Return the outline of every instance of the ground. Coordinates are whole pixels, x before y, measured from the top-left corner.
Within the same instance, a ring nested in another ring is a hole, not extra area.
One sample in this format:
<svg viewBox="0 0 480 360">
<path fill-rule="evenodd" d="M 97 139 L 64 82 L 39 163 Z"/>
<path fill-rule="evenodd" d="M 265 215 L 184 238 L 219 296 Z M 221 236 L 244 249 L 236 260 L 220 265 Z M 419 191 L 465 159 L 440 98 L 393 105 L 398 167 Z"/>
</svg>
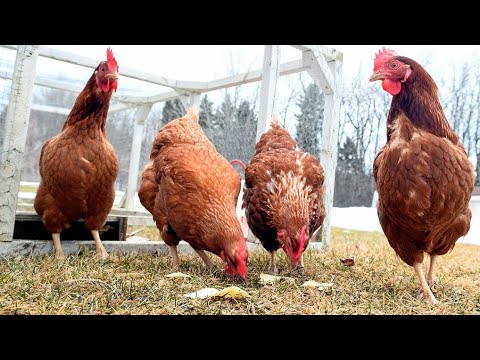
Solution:
<svg viewBox="0 0 480 360">
<path fill-rule="evenodd" d="M 419 284 L 413 270 L 396 257 L 383 235 L 377 232 L 362 232 L 333 229 L 331 250 L 324 252 L 307 251 L 305 257 L 305 267 L 302 273 L 290 273 L 286 256 L 281 254 L 279 263 L 280 275 L 295 277 L 295 284 L 284 282 L 264 286 L 259 283 L 259 274 L 268 272 L 269 258 L 267 251 L 252 253 L 249 259 L 247 281 L 243 283 L 226 276 L 220 260 L 211 254 L 217 269 L 210 273 L 203 269 L 203 264 L 197 255 L 181 255 L 181 271 L 191 277 L 184 279 L 169 279 L 164 276 L 172 272 L 168 255 L 112 254 L 106 262 L 95 258 L 93 253 L 76 254 L 58 262 L 51 256 L 23 257 L 9 257 L 0 260 L 0 313 L 5 314 L 480 314 L 480 246 L 458 244 L 452 252 L 440 258 L 437 271 L 436 296 L 442 303 L 434 308 L 416 297 Z M 187 298 L 183 295 L 207 287 L 220 289 L 232 285 L 239 286 L 250 294 L 252 298 L 245 300 L 204 300 Z M 320 283 L 334 283 L 331 288 L 324 290 L 310 290 L 301 286 L 305 280 L 314 280 Z M 344 266 L 339 259 L 355 255 L 355 265 L 350 267 Z M 145 229 L 140 235 L 155 239 L 159 236 L 155 229 Z"/>
</svg>

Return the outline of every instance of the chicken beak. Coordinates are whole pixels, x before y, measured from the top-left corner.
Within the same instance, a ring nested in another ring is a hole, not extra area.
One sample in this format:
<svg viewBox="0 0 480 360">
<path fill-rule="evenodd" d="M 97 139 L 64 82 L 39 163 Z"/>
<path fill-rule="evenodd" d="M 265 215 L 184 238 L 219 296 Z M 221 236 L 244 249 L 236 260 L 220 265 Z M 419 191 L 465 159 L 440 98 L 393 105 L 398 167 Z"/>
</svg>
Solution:
<svg viewBox="0 0 480 360">
<path fill-rule="evenodd" d="M 376 72 L 372 74 L 369 80 L 369 82 L 378 81 L 376 80 L 381 80 L 385 79 L 385 76 L 379 72 Z"/>
<path fill-rule="evenodd" d="M 106 78 L 110 80 L 117 80 L 119 76 L 118 72 L 117 71 L 113 71 L 105 75 L 105 79 Z"/>
</svg>

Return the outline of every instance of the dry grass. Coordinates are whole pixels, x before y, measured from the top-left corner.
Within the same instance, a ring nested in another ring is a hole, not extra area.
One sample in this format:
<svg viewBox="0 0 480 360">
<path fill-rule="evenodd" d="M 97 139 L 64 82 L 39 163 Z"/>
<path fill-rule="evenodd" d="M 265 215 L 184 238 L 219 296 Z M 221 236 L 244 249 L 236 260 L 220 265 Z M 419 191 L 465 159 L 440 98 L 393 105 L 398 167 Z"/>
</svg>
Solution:
<svg viewBox="0 0 480 360">
<path fill-rule="evenodd" d="M 441 303 L 438 307 L 433 307 L 416 298 L 419 284 L 412 269 L 396 258 L 383 235 L 378 233 L 352 232 L 334 229 L 332 250 L 324 253 L 306 251 L 304 273 L 289 274 L 297 279 L 295 284 L 281 283 L 264 286 L 259 283 L 259 273 L 268 272 L 269 255 L 264 251 L 250 254 L 248 280 L 243 284 L 226 276 L 219 258 L 214 260 L 217 269 L 211 273 L 206 272 L 198 255 L 181 255 L 181 271 L 190 275 L 188 279 L 168 279 L 163 276 L 171 272 L 169 256 L 160 256 L 125 254 L 114 254 L 106 261 L 97 260 L 92 253 L 73 255 L 62 261 L 56 261 L 50 256 L 0 259 L 0 314 L 37 314 L 480 314 L 480 247 L 460 244 L 451 253 L 439 259 L 436 286 L 436 294 Z M 235 284 L 245 289 L 252 297 L 245 301 L 187 299 L 182 295 L 206 287 L 222 288 Z M 321 282 L 333 282 L 333 287 L 324 291 L 303 289 L 300 284 L 311 279 Z M 357 263 L 352 267 L 344 267 L 338 259 L 354 255 Z M 288 263 L 282 253 L 279 263 L 281 274 L 288 275 Z M 150 235 L 155 240 L 159 235 L 153 230 Z"/>
<path fill-rule="evenodd" d="M 37 189 L 37 186 L 29 185 L 20 185 L 19 190 L 21 192 L 31 192 L 36 193 Z"/>
<path fill-rule="evenodd" d="M 159 232 L 157 228 L 153 226 L 128 226 L 128 229 L 127 234 L 129 234 L 133 232 L 141 229 L 142 230 L 134 235 L 138 236 L 152 240 L 159 240 Z"/>
</svg>

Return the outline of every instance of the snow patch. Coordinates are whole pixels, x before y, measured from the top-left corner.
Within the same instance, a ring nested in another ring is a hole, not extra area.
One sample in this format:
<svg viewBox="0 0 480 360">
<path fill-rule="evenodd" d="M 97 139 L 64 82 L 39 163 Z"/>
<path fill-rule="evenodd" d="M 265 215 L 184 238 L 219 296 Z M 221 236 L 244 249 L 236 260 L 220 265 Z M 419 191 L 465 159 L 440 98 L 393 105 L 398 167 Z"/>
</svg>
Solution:
<svg viewBox="0 0 480 360">
<path fill-rule="evenodd" d="M 383 232 L 383 231 L 379 222 L 376 208 L 366 207 L 352 207 L 344 208 L 332 207 L 331 226 L 345 229 L 361 231 L 376 231 Z"/>
<path fill-rule="evenodd" d="M 341 208 L 333 207 L 332 209 L 331 226 L 350 230 L 365 231 L 376 231 L 383 232 L 377 216 L 377 211 L 375 207 L 357 207 Z M 473 196 L 470 205 L 472 212 L 471 226 L 468 234 L 464 237 L 459 239 L 456 243 L 469 244 L 473 244 L 480 245 L 480 196 Z"/>
</svg>

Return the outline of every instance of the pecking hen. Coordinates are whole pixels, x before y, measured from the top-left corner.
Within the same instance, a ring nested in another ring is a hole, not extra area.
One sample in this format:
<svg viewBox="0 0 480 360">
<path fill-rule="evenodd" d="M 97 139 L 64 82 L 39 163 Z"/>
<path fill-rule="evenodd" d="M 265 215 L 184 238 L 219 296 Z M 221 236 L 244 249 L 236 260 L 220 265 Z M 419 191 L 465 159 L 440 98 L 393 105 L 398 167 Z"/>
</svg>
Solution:
<svg viewBox="0 0 480 360">
<path fill-rule="evenodd" d="M 98 232 L 105 224 L 115 198 L 115 181 L 118 174 L 118 159 L 114 149 L 106 137 L 105 127 L 112 91 L 117 89 L 118 65 L 111 49 L 107 49 L 107 61 L 100 62 L 84 88 L 78 96 L 61 132 L 47 141 L 42 148 L 39 164 L 41 179 L 34 202 L 35 211 L 41 216 L 46 229 L 52 234 L 56 257 L 64 257 L 60 241 L 60 233 L 69 227 L 72 220 L 84 218 L 85 225 L 92 233 L 99 255 L 105 259 L 108 255 L 101 242 Z"/>
<path fill-rule="evenodd" d="M 430 304 L 438 304 L 437 300 L 432 292 L 434 264 L 438 256 L 446 253 L 454 247 L 456 241 L 469 231 L 472 213 L 469 208 L 469 203 L 473 189 L 474 179 L 473 168 L 458 137 L 450 126 L 440 103 L 438 89 L 433 79 L 421 65 L 412 59 L 398 55 L 393 50 L 383 49 L 374 58 L 374 71 L 369 81 L 381 80 L 383 89 L 393 95 L 391 106 L 387 118 L 387 142 L 377 155 L 374 164 L 374 176 L 379 196 L 377 207 L 379 220 L 390 245 L 404 262 L 413 267 L 420 281 L 420 293 Z M 423 269 L 424 253 L 428 253 L 431 259 L 427 279 Z"/>
<path fill-rule="evenodd" d="M 319 161 L 313 155 L 296 149 L 296 142 L 275 118 L 269 130 L 262 135 L 256 146 L 256 151 L 253 158 L 245 169 L 245 186 L 243 202 L 249 227 L 253 233 L 261 242 L 266 250 L 271 253 L 271 269 L 273 273 L 277 272 L 275 261 L 275 253 L 281 247 L 290 259 L 292 269 L 296 268 L 299 262 L 303 266 L 303 252 L 307 247 L 311 236 L 322 224 L 326 214 L 323 202 L 323 195 L 324 171 Z"/>
<path fill-rule="evenodd" d="M 242 278 L 246 278 L 248 253 L 242 230 L 236 214 L 236 205 L 240 190 L 240 176 L 222 155 L 218 153 L 215 147 L 204 134 L 198 122 L 198 110 L 191 109 L 184 117 L 171 121 L 160 129 L 154 141 L 149 162 L 143 170 L 139 193 L 140 201 L 152 214 L 162 238 L 169 247 L 173 260 L 173 265 L 177 270 L 179 266 L 177 246 L 181 239 L 189 243 L 210 269 L 212 264 L 204 250 L 211 252 L 219 256 L 226 264 L 226 272 L 230 275 L 238 275 Z"/>
</svg>

